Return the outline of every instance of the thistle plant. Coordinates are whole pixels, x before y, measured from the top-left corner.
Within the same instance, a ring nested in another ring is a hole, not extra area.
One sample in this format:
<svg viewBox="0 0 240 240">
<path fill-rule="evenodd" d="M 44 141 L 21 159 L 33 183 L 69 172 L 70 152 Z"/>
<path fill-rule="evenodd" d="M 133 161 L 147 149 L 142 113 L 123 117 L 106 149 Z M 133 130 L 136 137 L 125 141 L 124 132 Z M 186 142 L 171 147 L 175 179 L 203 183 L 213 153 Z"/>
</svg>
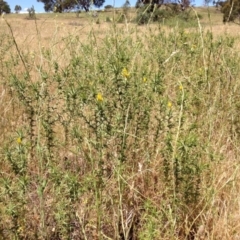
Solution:
<svg viewBox="0 0 240 240">
<path fill-rule="evenodd" d="M 59 28 L 58 23 L 64 19 L 64 15 L 55 21 L 50 42 L 42 26 L 35 22 L 32 38 L 36 45 L 27 44 L 22 45 L 10 24 L 4 27 L 10 27 L 8 35 L 0 35 L 0 66 L 1 88 L 0 101 L 2 105 L 0 123 L 4 130 L 2 135 L 1 162 L 0 199 L 1 222 L 0 227 L 0 239 L 74 239 L 78 237 L 82 239 L 196 239 L 199 235 L 199 231 L 203 228 L 206 235 L 218 238 L 217 226 L 226 226 L 226 237 L 234 236 L 233 230 L 238 229 L 234 221 L 238 216 L 229 217 L 230 212 L 238 212 L 238 207 L 235 200 L 230 200 L 230 196 L 237 196 L 238 162 L 239 122 L 238 124 L 239 99 L 238 95 L 239 57 L 234 48 L 235 40 L 225 36 L 216 39 L 213 33 L 200 29 L 185 29 L 175 22 L 173 28 L 163 28 L 151 23 L 146 26 L 134 26 L 129 23 L 119 25 L 115 22 L 106 26 L 102 22 L 98 27 L 91 21 L 84 28 Z M 104 33 L 100 28 L 104 27 L 109 30 Z"/>
</svg>

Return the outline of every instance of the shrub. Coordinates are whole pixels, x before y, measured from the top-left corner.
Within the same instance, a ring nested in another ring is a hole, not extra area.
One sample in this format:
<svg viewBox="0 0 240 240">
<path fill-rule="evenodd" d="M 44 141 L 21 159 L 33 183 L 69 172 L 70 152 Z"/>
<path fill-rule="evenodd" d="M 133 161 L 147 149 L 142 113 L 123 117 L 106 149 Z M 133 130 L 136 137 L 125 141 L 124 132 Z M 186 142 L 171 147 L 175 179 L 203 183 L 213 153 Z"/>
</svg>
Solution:
<svg viewBox="0 0 240 240">
<path fill-rule="evenodd" d="M 35 19 L 36 17 L 34 6 L 32 6 L 32 7 L 27 9 L 29 15 L 29 19 Z"/>
<path fill-rule="evenodd" d="M 191 9 L 186 9 L 185 11 L 181 11 L 179 10 L 179 6 L 176 4 L 170 4 L 172 5 L 168 5 L 163 8 L 155 8 L 151 5 L 146 5 L 138 11 L 137 17 L 136 20 L 138 24 L 145 24 L 151 22 L 157 22 L 161 23 L 163 22 L 167 24 L 171 23 L 172 22 L 173 23 L 179 20 L 184 22 L 192 22 L 191 26 L 193 26 L 195 22 L 196 18 Z"/>
<path fill-rule="evenodd" d="M 221 12 L 223 13 L 223 20 L 224 24 L 226 22 L 234 22 L 235 20 L 235 19 L 239 18 L 240 6 L 240 1 L 227 1 L 222 4 Z"/>
</svg>

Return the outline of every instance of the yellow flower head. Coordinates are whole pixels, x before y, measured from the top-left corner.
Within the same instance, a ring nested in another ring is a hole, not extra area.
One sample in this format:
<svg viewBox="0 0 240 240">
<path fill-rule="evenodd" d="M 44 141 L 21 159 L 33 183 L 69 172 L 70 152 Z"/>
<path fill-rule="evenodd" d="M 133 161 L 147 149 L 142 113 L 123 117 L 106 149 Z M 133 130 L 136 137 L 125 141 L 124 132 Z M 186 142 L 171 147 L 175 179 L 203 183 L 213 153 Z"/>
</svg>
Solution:
<svg viewBox="0 0 240 240">
<path fill-rule="evenodd" d="M 169 107 L 167 108 L 172 108 L 172 103 L 169 101 L 167 105 Z"/>
<path fill-rule="evenodd" d="M 143 82 L 147 82 L 147 78 L 145 76 L 143 79 Z"/>
<path fill-rule="evenodd" d="M 99 102 L 102 102 L 103 101 L 103 97 L 101 93 L 98 93 L 96 98 L 97 98 L 98 103 Z"/>
<path fill-rule="evenodd" d="M 183 88 L 182 83 L 179 87 L 179 90 L 183 90 Z"/>
<path fill-rule="evenodd" d="M 192 45 L 191 48 L 192 53 L 196 48 L 196 45 Z"/>
<path fill-rule="evenodd" d="M 123 68 L 122 72 L 122 76 L 125 78 L 129 78 L 130 76 L 130 74 L 126 68 Z"/>
<path fill-rule="evenodd" d="M 203 68 L 199 68 L 198 71 L 198 72 L 201 77 L 204 73 L 204 69 Z"/>
<path fill-rule="evenodd" d="M 22 143 L 22 140 L 19 136 L 17 139 L 18 140 L 16 140 L 19 145 L 23 144 Z"/>
</svg>

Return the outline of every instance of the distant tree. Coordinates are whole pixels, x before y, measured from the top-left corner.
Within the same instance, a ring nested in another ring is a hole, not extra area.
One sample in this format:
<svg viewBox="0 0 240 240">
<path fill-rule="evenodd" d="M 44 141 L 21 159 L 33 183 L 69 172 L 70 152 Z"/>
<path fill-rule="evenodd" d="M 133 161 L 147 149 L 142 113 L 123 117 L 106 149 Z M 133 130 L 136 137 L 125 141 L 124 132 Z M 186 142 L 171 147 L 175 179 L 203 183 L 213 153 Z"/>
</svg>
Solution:
<svg viewBox="0 0 240 240">
<path fill-rule="evenodd" d="M 19 5 L 16 5 L 14 9 L 14 11 L 18 14 L 22 9 L 23 8 Z"/>
<path fill-rule="evenodd" d="M 0 16 L 3 12 L 7 13 L 11 13 L 11 10 L 9 5 L 6 1 L 2 0 L 0 0 Z"/>
<path fill-rule="evenodd" d="M 107 5 L 103 8 L 106 9 L 110 9 L 115 8 L 111 5 Z"/>
<path fill-rule="evenodd" d="M 104 5 L 105 0 L 92 0 L 94 1 L 90 0 L 75 0 L 75 2 L 77 2 L 76 8 L 77 7 L 83 9 L 86 11 L 90 11 L 89 10 L 91 6 L 92 5 L 98 8 L 99 8 Z"/>
<path fill-rule="evenodd" d="M 123 8 L 129 8 L 131 6 L 129 0 L 126 0 L 124 4 L 123 3 Z"/>
<path fill-rule="evenodd" d="M 41 2 L 44 4 L 44 8 L 46 12 L 52 11 L 61 13 L 62 12 L 66 11 L 83 9 L 88 12 L 92 4 L 93 5 L 98 8 L 102 6 L 104 4 L 105 0 L 38 0 L 36 1 Z"/>
</svg>

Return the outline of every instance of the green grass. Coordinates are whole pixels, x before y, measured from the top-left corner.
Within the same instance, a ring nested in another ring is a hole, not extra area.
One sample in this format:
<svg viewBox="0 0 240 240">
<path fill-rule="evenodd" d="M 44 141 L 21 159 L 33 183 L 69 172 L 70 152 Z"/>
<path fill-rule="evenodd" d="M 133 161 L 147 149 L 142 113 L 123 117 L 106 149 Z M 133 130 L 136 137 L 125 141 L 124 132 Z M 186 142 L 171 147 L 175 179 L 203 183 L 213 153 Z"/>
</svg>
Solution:
<svg viewBox="0 0 240 240">
<path fill-rule="evenodd" d="M 0 35 L 1 48 L 0 63 L 1 89 L 1 151 L 0 206 L 0 239 L 182 239 L 200 238 L 205 239 L 234 239 L 239 231 L 238 221 L 239 163 L 238 151 L 239 137 L 239 57 L 235 43 L 238 38 L 223 35 L 215 40 L 212 32 L 203 30 L 196 20 L 197 28 L 186 29 L 177 23 L 165 28 L 150 24 L 144 27 L 138 27 L 133 24 L 123 24 L 109 23 L 104 35 L 99 35 L 99 30 L 89 23 L 89 34 L 83 39 L 83 32 L 68 31 L 64 36 L 57 26 L 51 40 L 46 45 L 37 20 L 35 24 L 37 45 L 26 44 L 25 49 L 18 41 L 12 26 L 8 25 L 8 31 Z"/>
</svg>

